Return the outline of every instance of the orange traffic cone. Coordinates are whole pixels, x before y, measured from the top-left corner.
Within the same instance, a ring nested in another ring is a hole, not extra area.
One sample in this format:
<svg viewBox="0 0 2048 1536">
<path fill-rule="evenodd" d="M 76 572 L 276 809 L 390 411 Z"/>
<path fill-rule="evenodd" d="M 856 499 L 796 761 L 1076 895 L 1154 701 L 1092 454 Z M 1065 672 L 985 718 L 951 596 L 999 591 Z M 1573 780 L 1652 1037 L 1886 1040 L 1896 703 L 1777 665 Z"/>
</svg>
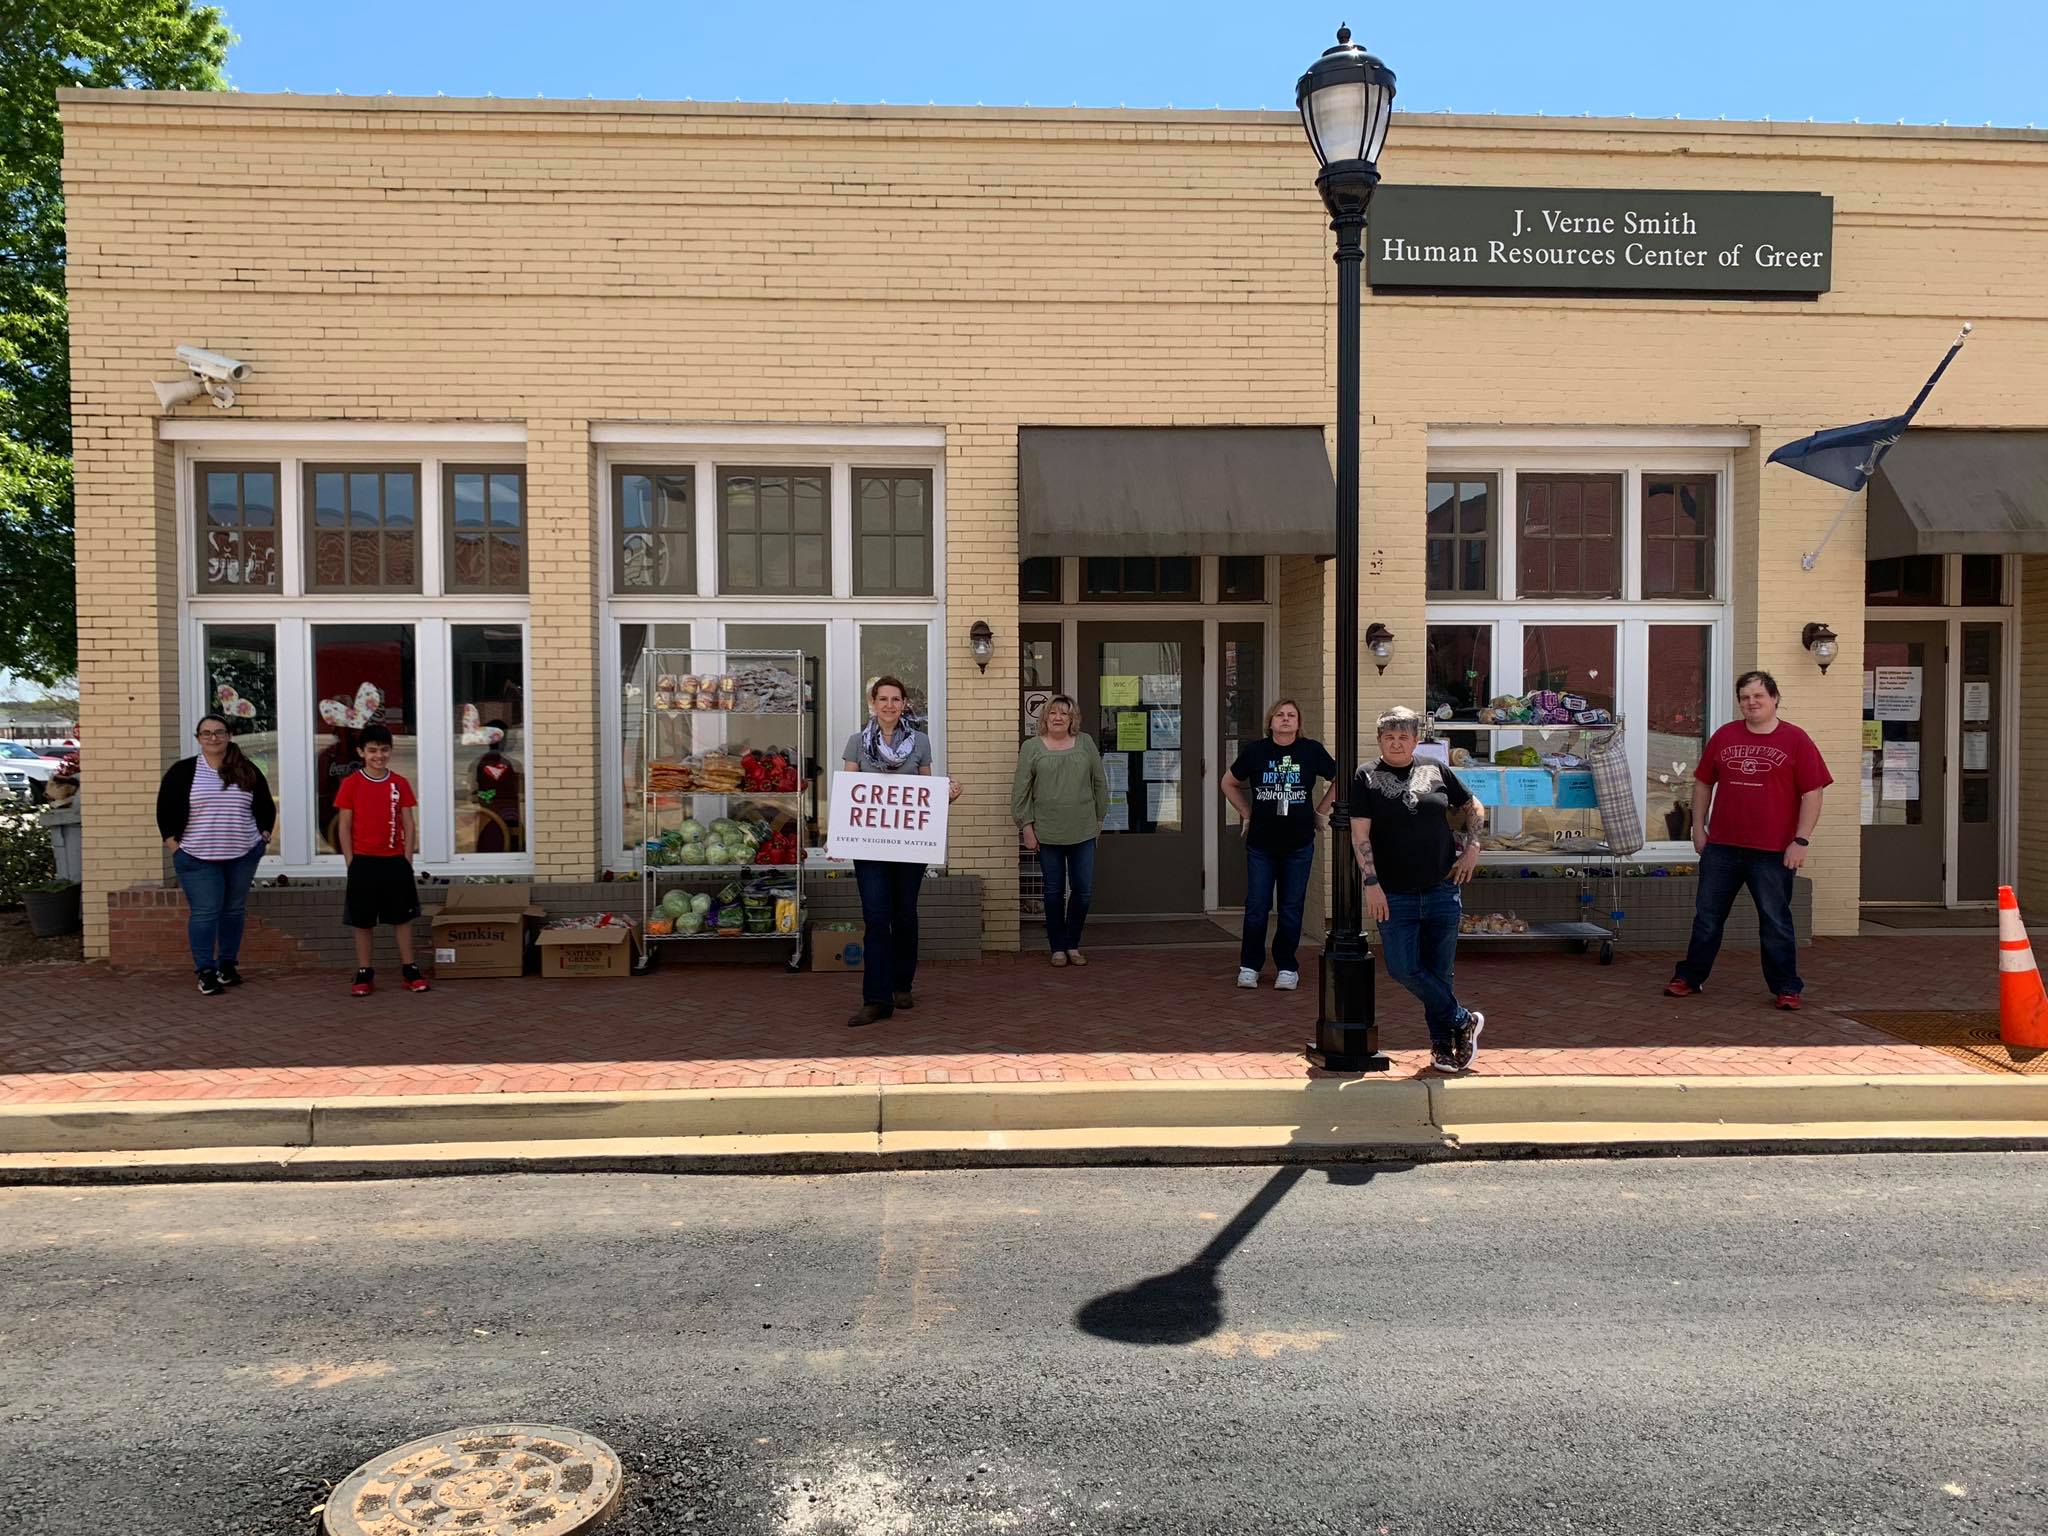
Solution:
<svg viewBox="0 0 2048 1536">
<path fill-rule="evenodd" d="M 2002 886 L 1999 893 L 2000 1038 L 2007 1046 L 2048 1047 L 2048 993 L 2044 988 L 2012 887 Z"/>
</svg>

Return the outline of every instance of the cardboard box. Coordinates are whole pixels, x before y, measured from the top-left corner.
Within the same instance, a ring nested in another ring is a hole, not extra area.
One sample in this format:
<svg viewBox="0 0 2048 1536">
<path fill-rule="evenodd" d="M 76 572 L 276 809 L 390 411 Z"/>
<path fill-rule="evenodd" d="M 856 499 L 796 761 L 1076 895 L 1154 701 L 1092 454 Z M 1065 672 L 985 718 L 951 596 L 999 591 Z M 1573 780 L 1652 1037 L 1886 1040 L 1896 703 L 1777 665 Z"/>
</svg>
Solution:
<svg viewBox="0 0 2048 1536">
<path fill-rule="evenodd" d="M 527 883 L 451 887 L 444 906 L 431 912 L 433 970 L 436 979 L 516 978 L 524 973 L 527 951 L 546 909 L 531 904 L 531 889 Z"/>
<path fill-rule="evenodd" d="M 630 977 L 639 951 L 638 935 L 631 924 L 622 922 L 594 928 L 548 928 L 538 935 L 543 978 Z"/>
<path fill-rule="evenodd" d="M 860 972 L 863 968 L 863 930 L 860 924 L 842 922 L 838 923 L 814 923 L 811 928 L 812 942 L 812 970 L 819 971 Z"/>
</svg>

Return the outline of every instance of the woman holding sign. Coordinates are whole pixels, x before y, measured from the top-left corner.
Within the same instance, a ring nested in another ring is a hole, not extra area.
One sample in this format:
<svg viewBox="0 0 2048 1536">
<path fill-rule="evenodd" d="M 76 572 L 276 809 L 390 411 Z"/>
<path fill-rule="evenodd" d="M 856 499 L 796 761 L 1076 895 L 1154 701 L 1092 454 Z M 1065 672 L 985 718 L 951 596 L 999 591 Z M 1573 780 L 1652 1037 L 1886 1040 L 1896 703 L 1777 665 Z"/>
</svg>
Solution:
<svg viewBox="0 0 2048 1536">
<path fill-rule="evenodd" d="M 1042 714 L 1039 734 L 1023 742 L 1013 782 L 1013 812 L 1026 850 L 1036 853 L 1044 881 L 1045 920 L 1052 966 L 1086 965 L 1079 943 L 1090 905 L 1096 843 L 1109 803 L 1107 776 L 1093 738 L 1075 731 L 1077 708 L 1074 699 L 1062 694 L 1049 699 Z"/>
<path fill-rule="evenodd" d="M 896 1008 L 914 1007 L 912 987 L 917 964 L 919 899 L 927 865 L 856 857 L 854 863 L 865 926 L 861 1008 L 846 1021 L 849 1027 L 865 1026 L 891 1016 Z M 908 691 L 899 679 L 887 675 L 878 678 L 869 686 L 870 720 L 847 740 L 843 758 L 848 773 L 932 775 L 932 752 L 929 738 L 904 720 Z M 949 778 L 948 801 L 957 800 L 961 787 Z"/>
</svg>

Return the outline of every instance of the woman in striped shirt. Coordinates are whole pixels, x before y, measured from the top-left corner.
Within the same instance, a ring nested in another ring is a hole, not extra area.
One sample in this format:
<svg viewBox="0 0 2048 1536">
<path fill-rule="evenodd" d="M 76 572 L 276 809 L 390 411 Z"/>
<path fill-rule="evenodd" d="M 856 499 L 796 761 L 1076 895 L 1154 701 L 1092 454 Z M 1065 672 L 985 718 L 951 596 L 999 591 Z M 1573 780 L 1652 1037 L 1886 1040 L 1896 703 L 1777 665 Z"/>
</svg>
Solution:
<svg viewBox="0 0 2048 1536">
<path fill-rule="evenodd" d="M 224 717 L 208 714 L 194 731 L 200 752 L 173 765 L 160 784 L 157 807 L 159 829 L 190 908 L 188 935 L 201 994 L 218 995 L 242 981 L 236 965 L 245 923 L 246 898 L 276 820 L 276 809 L 264 775 L 235 745 Z"/>
</svg>

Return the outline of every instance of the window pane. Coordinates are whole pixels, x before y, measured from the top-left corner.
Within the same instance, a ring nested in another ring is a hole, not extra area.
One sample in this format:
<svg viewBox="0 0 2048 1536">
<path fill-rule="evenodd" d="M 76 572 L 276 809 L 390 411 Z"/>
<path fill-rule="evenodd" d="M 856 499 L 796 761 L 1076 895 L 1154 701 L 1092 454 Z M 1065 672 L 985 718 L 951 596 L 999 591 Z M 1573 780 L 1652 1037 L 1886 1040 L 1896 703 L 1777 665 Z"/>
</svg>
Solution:
<svg viewBox="0 0 2048 1536">
<path fill-rule="evenodd" d="M 1134 596 L 1149 596 L 1157 592 L 1159 579 L 1159 561 L 1149 557 L 1125 557 L 1121 562 L 1121 584 L 1124 594 Z"/>
<path fill-rule="evenodd" d="M 1476 710 L 1492 698 L 1491 626 L 1430 624 L 1427 629 L 1425 665 L 1426 669 L 1427 707 L 1433 713 L 1447 703 L 1459 717 L 1473 718 Z"/>
<path fill-rule="evenodd" d="M 1869 561 L 1866 566 L 1866 601 L 1873 605 L 1898 606 L 1937 606 L 1943 603 L 1943 580 L 1942 557 L 1937 555 L 1917 555 Z"/>
<path fill-rule="evenodd" d="M 847 708 L 850 715 L 858 711 L 858 718 L 849 722 L 843 717 L 835 722 L 827 679 L 829 668 L 827 626 L 822 624 L 729 623 L 723 626 L 728 668 L 733 662 L 732 652 L 749 650 L 801 650 L 818 682 L 813 702 L 816 713 L 817 779 L 802 804 L 805 817 L 821 824 L 829 808 L 830 773 L 837 769 L 847 736 L 866 720 L 864 699 Z M 799 725 L 795 720 L 768 718 L 748 722 L 782 738 L 771 743 L 763 733 L 758 744 L 799 748 L 805 743 L 787 738 Z"/>
<path fill-rule="evenodd" d="M 860 626 L 859 669 L 864 693 L 878 675 L 893 675 L 905 683 L 908 693 L 906 716 L 917 729 L 929 731 L 930 714 L 928 649 L 930 632 L 927 625 L 864 624 Z"/>
<path fill-rule="evenodd" d="M 374 529 L 380 526 L 381 516 L 378 476 L 374 473 L 351 473 L 348 477 L 348 519 L 350 527 L 356 529 Z"/>
<path fill-rule="evenodd" d="M 307 577 L 310 590 L 399 589 L 416 591 L 419 585 L 416 473 L 407 469 L 307 470 L 312 532 L 307 551 Z M 452 488 L 449 495 L 451 520 L 460 515 Z"/>
<path fill-rule="evenodd" d="M 1490 589 L 1488 578 L 1488 552 L 1486 543 L 1481 540 L 1469 539 L 1460 542 L 1463 555 L 1463 569 L 1461 575 L 1461 590 L 1470 593 L 1487 593 Z"/>
<path fill-rule="evenodd" d="M 1432 538 L 1427 541 L 1426 570 L 1426 582 L 1429 593 L 1446 593 L 1455 591 L 1456 573 L 1457 540 L 1449 538 Z"/>
<path fill-rule="evenodd" d="M 1710 625 L 1653 625 L 1649 627 L 1645 714 L 1647 744 L 1645 799 L 1648 814 L 1646 834 L 1652 840 L 1686 841 L 1691 837 L 1690 809 L 1693 775 L 1707 741 L 1708 688 L 1712 634 Z"/>
<path fill-rule="evenodd" d="M 621 806 L 622 852 L 635 861 L 644 848 L 646 818 L 642 788 L 644 768 L 642 744 L 643 710 L 635 676 L 643 651 L 649 647 L 687 650 L 692 643 L 691 626 L 687 623 L 654 625 L 629 624 L 620 626 L 621 757 L 623 789 Z"/>
<path fill-rule="evenodd" d="M 525 750 L 523 720 L 524 675 L 521 628 L 516 625 L 455 625 L 450 628 L 454 742 L 452 811 L 455 853 L 519 853 L 525 851 Z"/>
<path fill-rule="evenodd" d="M 1085 596 L 1117 595 L 1122 589 L 1122 562 L 1114 557 L 1087 557 L 1083 563 L 1083 589 Z"/>
<path fill-rule="evenodd" d="M 484 585 L 486 564 L 484 535 L 477 532 L 457 532 L 452 539 L 449 584 L 453 587 L 477 588 Z"/>
<path fill-rule="evenodd" d="M 648 476 L 640 474 L 624 474 L 620 476 L 618 500 L 623 529 L 630 531 L 649 529 L 652 525 L 652 481 Z"/>
<path fill-rule="evenodd" d="M 415 476 L 408 472 L 396 472 L 383 475 L 383 511 L 385 527 L 411 528 L 415 522 Z"/>
<path fill-rule="evenodd" d="M 360 763 L 358 731 L 374 720 L 388 727 L 395 738 L 391 766 L 418 790 L 416 727 L 414 630 L 410 624 L 312 625 L 315 702 L 312 719 L 317 852 L 337 853 L 335 797 L 336 788 Z"/>
<path fill-rule="evenodd" d="M 342 528 L 345 522 L 345 477 L 339 473 L 320 473 L 313 476 L 314 488 L 314 519 L 316 528 Z"/>
<path fill-rule="evenodd" d="M 893 518 L 888 481 L 876 478 L 863 480 L 859 501 L 859 516 L 858 531 L 862 534 L 885 534 L 893 531 Z"/>
<path fill-rule="evenodd" d="M 1455 482 L 1430 480 L 1427 484 L 1426 519 L 1426 533 L 1435 536 L 1449 535 L 1455 531 L 1455 507 L 1458 487 Z"/>
<path fill-rule="evenodd" d="M 896 528 L 899 533 L 922 533 L 928 530 L 928 517 L 926 503 L 926 481 L 921 477 L 907 477 L 895 481 Z"/>
<path fill-rule="evenodd" d="M 240 507 L 238 489 L 239 476 L 233 472 L 210 472 L 205 477 L 207 522 L 225 527 L 237 526 L 240 521 Z"/>
<path fill-rule="evenodd" d="M 1159 562 L 1159 589 L 1162 595 L 1191 596 L 1197 592 L 1198 564 L 1194 557 L 1164 557 Z"/>
<path fill-rule="evenodd" d="M 253 471 L 242 474 L 242 501 L 243 519 L 246 526 L 268 528 L 274 526 L 277 512 L 277 479 L 275 474 L 265 471 Z"/>
<path fill-rule="evenodd" d="M 1489 533 L 1491 483 L 1483 482 L 1462 482 L 1458 528 L 1461 534 L 1483 536 Z"/>
<path fill-rule="evenodd" d="M 1265 559 L 1255 556 L 1225 556 L 1219 561 L 1219 588 L 1222 599 L 1228 601 L 1264 601 Z"/>
<path fill-rule="evenodd" d="M 1036 557 L 1019 562 L 1019 596 L 1024 599 L 1057 600 L 1059 595 L 1059 562 L 1057 557 Z"/>
<path fill-rule="evenodd" d="M 490 536 L 489 585 L 496 590 L 515 590 L 524 584 L 523 552 L 523 535 L 519 533 L 499 531 Z"/>
<path fill-rule="evenodd" d="M 723 565 L 723 589 L 730 592 L 741 592 L 758 590 L 761 584 L 755 537 L 744 533 L 729 534 L 725 542 L 725 557 Z"/>
<path fill-rule="evenodd" d="M 826 590 L 828 583 L 827 573 L 828 549 L 825 538 L 819 534 L 798 534 L 794 538 L 793 588 L 800 592 L 818 592 Z"/>
<path fill-rule="evenodd" d="M 523 489 L 520 476 L 500 473 L 491 475 L 489 490 L 490 497 L 489 518 L 491 525 L 498 528 L 518 528 L 523 520 Z"/>
<path fill-rule="evenodd" d="M 1961 582 L 1961 603 L 1970 606 L 1997 606 L 2002 600 L 2002 557 L 1995 554 L 1985 555 L 1964 555 L 1962 559 Z"/>
<path fill-rule="evenodd" d="M 1572 625 L 1536 624 L 1524 628 L 1523 691 L 1546 690 L 1586 697 L 1589 707 L 1616 711 L 1615 692 L 1616 627 L 1612 625 Z"/>
<path fill-rule="evenodd" d="M 224 715 L 239 748 L 262 771 L 275 794 L 281 787 L 277 776 L 276 659 L 275 630 L 270 626 L 208 626 L 205 631 L 205 708 Z"/>
<path fill-rule="evenodd" d="M 456 528 L 480 528 L 485 520 L 485 476 L 473 473 L 459 473 L 452 476 L 453 488 L 453 517 Z"/>
</svg>

